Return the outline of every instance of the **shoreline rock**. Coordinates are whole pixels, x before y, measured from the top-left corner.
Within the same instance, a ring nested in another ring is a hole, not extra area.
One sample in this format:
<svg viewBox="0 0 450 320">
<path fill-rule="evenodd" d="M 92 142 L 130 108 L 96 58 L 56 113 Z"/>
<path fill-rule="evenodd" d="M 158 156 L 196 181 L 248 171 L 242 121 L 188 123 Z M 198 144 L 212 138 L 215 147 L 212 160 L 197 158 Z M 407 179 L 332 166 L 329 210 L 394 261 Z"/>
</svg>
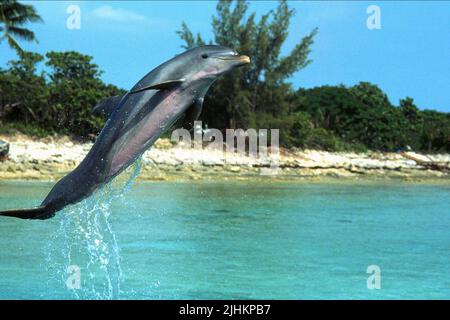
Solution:
<svg viewBox="0 0 450 320">
<path fill-rule="evenodd" d="M 259 158 L 244 155 L 232 154 L 206 148 L 200 151 L 185 147 L 181 145 L 172 146 L 169 140 L 159 139 L 153 148 L 145 153 L 142 158 L 142 168 L 139 180 L 167 181 L 178 180 L 203 180 L 228 179 L 244 180 L 255 179 L 268 180 L 313 180 L 322 179 L 367 180 L 379 180 L 390 179 L 406 181 L 423 181 L 438 180 L 446 183 L 450 181 L 450 154 L 425 155 L 408 152 L 407 156 L 397 153 L 368 152 L 359 154 L 350 152 L 329 152 L 314 150 L 291 150 L 281 149 L 278 158 L 270 155 Z M 35 139 L 22 135 L 0 137 L 10 143 L 9 159 L 0 162 L 0 180 L 44 180 L 55 181 L 74 169 L 85 156 L 92 146 L 92 143 L 81 143 L 62 137 Z M 446 170 L 433 170 L 426 166 L 427 161 L 438 164 Z M 415 162 L 412 158 L 421 160 Z"/>
</svg>

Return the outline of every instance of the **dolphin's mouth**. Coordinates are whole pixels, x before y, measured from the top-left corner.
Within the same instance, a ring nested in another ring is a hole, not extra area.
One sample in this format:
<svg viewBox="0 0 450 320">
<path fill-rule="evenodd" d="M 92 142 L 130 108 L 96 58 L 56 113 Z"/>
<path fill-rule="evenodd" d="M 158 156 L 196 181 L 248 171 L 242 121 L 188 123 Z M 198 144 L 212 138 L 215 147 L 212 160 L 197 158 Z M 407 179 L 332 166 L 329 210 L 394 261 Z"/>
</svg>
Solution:
<svg viewBox="0 0 450 320">
<path fill-rule="evenodd" d="M 246 56 L 247 55 L 233 56 L 228 55 L 226 56 L 219 56 L 213 57 L 222 60 L 234 61 L 238 61 L 242 63 L 242 64 L 246 64 L 250 63 L 250 57 Z"/>
<path fill-rule="evenodd" d="M 251 63 L 249 62 L 251 61 L 249 56 L 243 55 L 242 54 L 239 58 L 239 60 L 243 62 L 245 64 Z"/>
</svg>

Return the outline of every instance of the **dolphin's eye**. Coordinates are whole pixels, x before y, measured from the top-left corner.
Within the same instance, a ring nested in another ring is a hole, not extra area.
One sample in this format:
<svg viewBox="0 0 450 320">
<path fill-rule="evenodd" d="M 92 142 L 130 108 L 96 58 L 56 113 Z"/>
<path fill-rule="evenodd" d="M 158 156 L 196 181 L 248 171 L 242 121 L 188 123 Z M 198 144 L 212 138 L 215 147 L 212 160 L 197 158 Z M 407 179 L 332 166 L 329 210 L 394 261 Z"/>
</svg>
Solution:
<svg viewBox="0 0 450 320">
<path fill-rule="evenodd" d="M 205 53 L 204 55 L 203 53 L 201 57 L 204 59 L 208 58 L 208 54 Z"/>
</svg>

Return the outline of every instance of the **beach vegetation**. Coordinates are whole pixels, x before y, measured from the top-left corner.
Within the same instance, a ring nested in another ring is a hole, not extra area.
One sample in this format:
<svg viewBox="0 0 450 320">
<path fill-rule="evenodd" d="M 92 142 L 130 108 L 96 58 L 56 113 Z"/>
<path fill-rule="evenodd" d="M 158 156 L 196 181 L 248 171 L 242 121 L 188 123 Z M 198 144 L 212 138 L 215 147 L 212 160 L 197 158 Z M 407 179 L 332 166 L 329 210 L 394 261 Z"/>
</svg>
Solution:
<svg viewBox="0 0 450 320">
<path fill-rule="evenodd" d="M 217 81 L 207 93 L 200 119 L 205 127 L 218 129 L 223 132 L 227 129 L 279 129 L 280 146 L 292 148 L 363 152 L 368 150 L 395 151 L 410 149 L 425 152 L 450 152 L 450 113 L 419 109 L 411 97 L 405 97 L 395 105 L 377 84 L 362 81 L 352 86 L 338 85 L 296 89 L 290 82 L 291 76 L 306 67 L 312 62 L 310 55 L 318 29 L 312 29 L 286 54 L 282 54 L 291 19 L 295 14 L 286 1 L 280 1 L 276 8 L 262 15 L 250 12 L 248 3 L 244 1 L 219 1 L 211 22 L 214 38 L 207 41 L 200 33 L 195 35 L 184 22 L 178 32 L 185 48 L 211 43 L 227 46 L 251 57 L 251 64 L 232 73 Z M 102 80 L 102 71 L 91 56 L 74 51 L 58 52 L 52 51 L 44 55 L 19 50 L 18 58 L 9 62 L 6 68 L 0 69 L 0 133 L 9 133 L 17 131 L 36 136 L 67 134 L 85 140 L 94 140 L 106 120 L 92 113 L 93 107 L 104 98 L 125 93 L 126 91 Z M 38 21 L 38 14 L 27 7 L 29 18 L 22 18 L 16 21 Z M 15 1 L 6 1 L 2 10 Z M 1 23 L 3 33 L 16 29 L 6 30 Z M 35 39 L 30 33 L 28 39 Z"/>
</svg>

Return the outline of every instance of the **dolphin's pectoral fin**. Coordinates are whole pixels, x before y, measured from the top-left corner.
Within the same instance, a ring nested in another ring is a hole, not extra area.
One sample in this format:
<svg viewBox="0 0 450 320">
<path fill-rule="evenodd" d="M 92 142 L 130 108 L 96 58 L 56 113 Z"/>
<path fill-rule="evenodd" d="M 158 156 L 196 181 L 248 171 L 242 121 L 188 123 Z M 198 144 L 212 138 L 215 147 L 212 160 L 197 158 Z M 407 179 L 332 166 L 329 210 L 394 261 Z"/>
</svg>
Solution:
<svg viewBox="0 0 450 320">
<path fill-rule="evenodd" d="M 194 123 L 196 119 L 197 120 L 201 113 L 204 99 L 202 98 L 198 98 L 200 99 L 195 99 L 194 103 L 188 108 L 185 114 L 183 121 L 182 127 L 190 131 L 195 128 L 194 127 Z"/>
<path fill-rule="evenodd" d="M 50 218 L 54 216 L 54 210 L 49 209 L 45 206 L 40 206 L 38 207 L 26 209 L 17 209 L 2 211 L 0 211 L 0 216 L 5 216 L 18 218 L 23 219 L 39 219 L 41 220 Z"/>
<path fill-rule="evenodd" d="M 185 81 L 185 79 L 179 79 L 175 80 L 171 80 L 153 84 L 139 88 L 133 89 L 135 90 L 130 91 L 131 94 L 136 93 L 147 90 L 166 90 L 174 88 L 174 87 L 179 85 Z"/>
<path fill-rule="evenodd" d="M 102 100 L 99 104 L 94 107 L 92 111 L 94 115 L 100 115 L 105 117 L 105 119 L 108 119 L 112 112 L 114 111 L 121 100 L 123 96 L 113 96 Z"/>
</svg>

